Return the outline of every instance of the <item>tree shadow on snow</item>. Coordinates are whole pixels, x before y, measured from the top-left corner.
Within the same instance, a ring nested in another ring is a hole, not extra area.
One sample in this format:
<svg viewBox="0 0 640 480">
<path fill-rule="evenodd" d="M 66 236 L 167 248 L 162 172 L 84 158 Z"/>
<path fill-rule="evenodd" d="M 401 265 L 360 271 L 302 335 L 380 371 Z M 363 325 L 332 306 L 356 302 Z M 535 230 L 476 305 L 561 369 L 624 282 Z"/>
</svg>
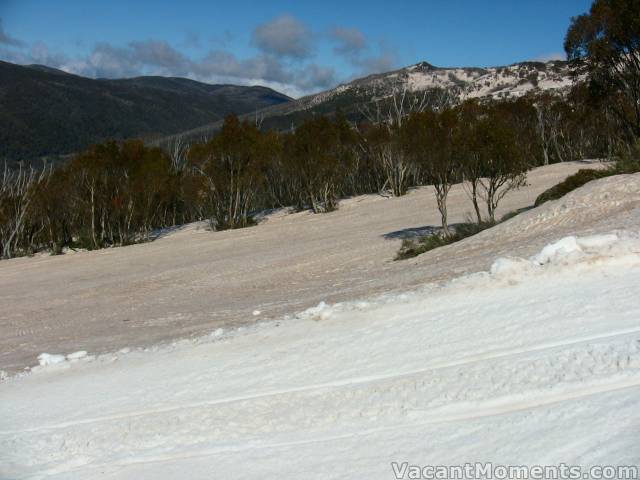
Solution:
<svg viewBox="0 0 640 480">
<path fill-rule="evenodd" d="M 166 237 L 173 233 L 189 229 L 201 230 L 206 228 L 207 225 L 206 222 L 200 221 L 181 225 L 174 225 L 174 226 L 157 229 L 153 231 L 149 234 L 148 241 L 154 241 Z"/>
<path fill-rule="evenodd" d="M 441 231 L 442 229 L 441 227 L 433 226 L 422 226 L 420 227 L 412 227 L 387 233 L 382 235 L 386 239 L 403 239 L 415 239 L 427 236 L 432 235 Z"/>
<path fill-rule="evenodd" d="M 405 240 L 406 239 L 418 239 L 435 234 L 438 234 L 442 232 L 442 227 L 430 225 L 429 226 L 411 227 L 383 234 L 383 238 L 390 240 L 397 239 Z M 464 223 L 458 223 L 456 224 L 449 224 L 449 228 L 454 232 L 456 231 L 456 227 L 460 225 L 464 225 Z"/>
</svg>

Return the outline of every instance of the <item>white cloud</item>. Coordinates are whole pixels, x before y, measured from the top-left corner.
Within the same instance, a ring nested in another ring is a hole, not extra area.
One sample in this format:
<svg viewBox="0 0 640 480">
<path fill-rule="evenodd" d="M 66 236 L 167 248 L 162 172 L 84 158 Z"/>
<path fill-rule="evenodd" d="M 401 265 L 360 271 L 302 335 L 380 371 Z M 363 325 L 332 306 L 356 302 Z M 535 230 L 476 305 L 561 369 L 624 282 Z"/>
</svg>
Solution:
<svg viewBox="0 0 640 480">
<path fill-rule="evenodd" d="M 240 58 L 224 46 L 232 37 L 227 31 L 221 38 L 211 38 L 217 46 L 201 58 L 195 58 L 184 53 L 164 40 L 154 39 L 132 41 L 124 45 L 115 45 L 105 42 L 96 43 L 86 54 L 71 56 L 51 50 L 46 44 L 38 43 L 28 45 L 5 34 L 0 18 L 0 59 L 21 64 L 41 64 L 79 75 L 96 78 L 121 78 L 147 75 L 180 76 L 211 83 L 230 83 L 242 85 L 265 85 L 295 97 L 330 88 L 345 79 L 345 75 L 339 76 L 332 66 L 311 62 L 316 42 L 322 39 L 333 43 L 335 53 L 344 57 L 359 75 L 385 71 L 395 67 L 397 62 L 395 53 L 382 45 L 374 52 L 364 33 L 355 28 L 336 26 L 327 34 L 315 34 L 304 23 L 289 15 L 282 15 L 255 28 L 251 42 L 260 50 L 256 55 Z M 200 45 L 200 37 L 195 33 L 186 33 L 186 44 Z"/>
<path fill-rule="evenodd" d="M 313 35 L 310 29 L 303 23 L 291 15 L 283 15 L 256 27 L 252 35 L 252 44 L 267 54 L 284 57 L 289 57 L 299 59 L 309 58 L 312 54 L 312 43 Z"/>
</svg>

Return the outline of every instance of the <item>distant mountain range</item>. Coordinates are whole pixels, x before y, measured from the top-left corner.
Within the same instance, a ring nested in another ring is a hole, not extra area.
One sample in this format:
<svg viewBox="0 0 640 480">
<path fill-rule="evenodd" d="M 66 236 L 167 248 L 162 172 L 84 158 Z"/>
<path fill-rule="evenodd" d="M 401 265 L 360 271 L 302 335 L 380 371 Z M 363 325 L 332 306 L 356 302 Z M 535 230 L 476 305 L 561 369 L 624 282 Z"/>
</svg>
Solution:
<svg viewBox="0 0 640 480">
<path fill-rule="evenodd" d="M 44 156 L 69 154 L 106 139 L 138 137 L 148 140 L 180 137 L 196 140 L 219 130 L 225 115 L 234 113 L 252 120 L 259 117 L 263 128 L 282 130 L 293 128 L 308 118 L 319 115 L 332 115 L 339 109 L 352 120 L 363 120 L 364 111 L 374 103 L 387 101 L 398 92 L 421 95 L 425 92 L 439 92 L 455 101 L 471 98 L 488 99 L 505 99 L 551 91 L 559 93 L 569 90 L 573 82 L 568 63 L 561 61 L 525 62 L 503 67 L 479 68 L 440 68 L 424 62 L 394 71 L 358 79 L 327 91 L 294 100 L 269 88 L 226 85 L 211 85 L 183 78 L 147 77 L 114 80 L 85 78 L 40 65 L 22 66 L 0 61 L 0 160 L 33 160 Z"/>
<path fill-rule="evenodd" d="M 44 156 L 63 155 L 79 151 L 91 144 L 110 138 L 120 139 L 134 137 L 148 138 L 162 137 L 206 124 L 215 123 L 229 113 L 243 114 L 270 106 L 289 102 L 292 98 L 268 88 L 227 85 L 213 85 L 182 78 L 142 77 L 115 80 L 85 78 L 41 65 L 22 66 L 0 61 L 0 161 L 34 160 Z"/>
<path fill-rule="evenodd" d="M 263 128 L 288 129 L 297 125 L 305 119 L 317 115 L 332 115 L 338 108 L 353 121 L 364 119 L 363 111 L 376 102 L 388 100 L 395 94 L 405 92 L 419 96 L 426 92 L 439 92 L 446 95 L 455 102 L 471 98 L 477 98 L 482 100 L 515 98 L 549 91 L 560 93 L 568 90 L 573 83 L 568 63 L 563 61 L 551 61 L 547 62 L 524 62 L 502 67 L 480 68 L 471 67 L 463 68 L 440 68 L 424 62 L 390 72 L 368 76 L 339 86 L 330 90 L 298 99 L 284 104 L 267 107 L 257 113 L 262 119 Z M 213 123 L 182 133 L 189 138 L 197 138 L 219 129 L 221 123 Z"/>
</svg>

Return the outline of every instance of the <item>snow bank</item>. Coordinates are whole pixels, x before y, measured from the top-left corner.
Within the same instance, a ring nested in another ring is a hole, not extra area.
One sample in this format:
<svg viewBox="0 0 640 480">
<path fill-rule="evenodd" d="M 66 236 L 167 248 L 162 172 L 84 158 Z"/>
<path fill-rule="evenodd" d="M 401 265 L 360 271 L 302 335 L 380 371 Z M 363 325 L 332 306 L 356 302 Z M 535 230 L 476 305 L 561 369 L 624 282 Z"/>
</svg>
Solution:
<svg viewBox="0 0 640 480">
<path fill-rule="evenodd" d="M 610 251 L 612 245 L 616 244 L 620 238 L 615 234 L 608 234 L 606 235 L 599 235 L 577 238 L 574 236 L 569 236 L 549 245 L 545 246 L 541 252 L 533 257 L 532 260 L 535 264 L 540 265 L 559 260 L 566 260 L 572 258 L 577 258 L 586 251 L 593 254 Z"/>
<path fill-rule="evenodd" d="M 87 357 L 87 351 L 82 350 L 84 351 L 77 351 L 67 355 L 66 358 L 67 360 L 72 361 L 81 359 Z"/>
<path fill-rule="evenodd" d="M 423 297 L 442 294 L 448 290 L 457 290 L 480 289 L 492 287 L 501 288 L 506 284 L 521 282 L 532 276 L 556 275 L 559 271 L 592 267 L 594 263 L 631 266 L 640 264 L 640 234 L 634 232 L 622 231 L 613 233 L 579 237 L 568 236 L 546 245 L 540 252 L 528 259 L 513 257 L 500 257 L 493 262 L 488 272 L 479 272 L 460 276 L 441 285 L 429 284 L 413 291 L 389 293 L 364 301 L 344 302 L 331 305 L 323 301 L 316 306 L 297 314 L 294 318 L 316 320 L 327 320 L 343 313 L 374 308 L 382 305 L 408 301 Z"/>
<path fill-rule="evenodd" d="M 37 358 L 40 365 L 43 366 L 54 365 L 62 363 L 66 361 L 66 357 L 63 355 L 55 354 L 41 353 Z"/>
<path fill-rule="evenodd" d="M 309 308 L 300 313 L 295 316 L 300 319 L 321 320 L 326 320 L 330 318 L 333 312 L 332 307 L 322 300 L 317 306 Z"/>
<path fill-rule="evenodd" d="M 635 264 L 637 260 L 636 255 L 640 253 L 640 236 L 632 232 L 624 232 L 620 234 L 614 233 L 580 237 L 568 236 L 547 245 L 537 254 L 533 256 L 528 260 L 521 259 L 499 258 L 492 265 L 490 271 L 491 275 L 496 276 L 534 271 L 532 267 L 542 267 L 556 265 L 568 266 L 586 263 L 595 259 L 602 260 L 627 258 Z"/>
<path fill-rule="evenodd" d="M 83 351 L 77 351 L 66 355 L 60 354 L 41 353 L 37 358 L 40 367 L 57 366 L 65 365 L 68 363 L 74 363 L 80 361 L 90 361 L 94 359 L 94 357 L 88 355 L 87 351 L 81 350 Z"/>
<path fill-rule="evenodd" d="M 521 282 L 532 276 L 547 275 L 554 275 L 560 270 L 587 267 L 597 261 L 600 265 L 610 263 L 629 265 L 640 265 L 640 235 L 634 232 L 622 231 L 605 234 L 589 236 L 567 236 L 547 245 L 537 254 L 528 259 L 507 257 L 495 259 L 488 272 L 479 272 L 458 277 L 441 285 L 429 284 L 413 291 L 388 293 L 366 299 L 332 304 L 322 301 L 315 306 L 291 316 L 284 316 L 285 320 L 297 319 L 303 321 L 327 321 L 352 312 L 370 311 L 382 306 L 409 302 L 436 295 L 444 295 L 447 291 L 485 289 L 491 287 L 500 288 L 506 284 Z M 241 327 L 226 331 L 222 328 L 217 328 L 208 335 L 192 339 L 177 340 L 167 345 L 131 350 L 127 348 L 114 353 L 101 355 L 97 357 L 89 356 L 86 351 L 80 351 L 65 355 L 56 355 L 45 353 L 38 356 L 39 366 L 31 370 L 40 373 L 50 367 L 57 369 L 61 366 L 68 368 L 74 363 L 87 363 L 96 360 L 109 363 L 131 353 L 137 356 L 160 351 L 168 352 L 178 349 L 218 341 L 227 341 L 240 334 L 252 334 L 258 329 L 268 328 L 279 323 L 282 319 L 261 322 L 249 328 Z M 262 312 L 255 310 L 251 314 L 258 317 Z"/>
</svg>

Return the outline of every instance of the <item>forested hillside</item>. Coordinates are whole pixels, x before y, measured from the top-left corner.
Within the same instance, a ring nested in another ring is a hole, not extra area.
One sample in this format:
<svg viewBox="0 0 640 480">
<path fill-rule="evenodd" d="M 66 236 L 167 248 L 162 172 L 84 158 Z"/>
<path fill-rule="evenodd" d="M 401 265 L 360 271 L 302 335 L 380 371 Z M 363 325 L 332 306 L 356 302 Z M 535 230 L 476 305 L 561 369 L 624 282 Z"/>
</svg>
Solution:
<svg viewBox="0 0 640 480">
<path fill-rule="evenodd" d="M 110 80 L 85 78 L 42 66 L 22 66 L 0 61 L 0 163 L 4 160 L 14 163 L 23 160 L 32 161 L 41 157 L 70 154 L 107 139 L 122 139 L 134 137 L 148 138 L 171 134 L 219 120 L 231 113 L 240 114 L 280 103 L 289 102 L 289 97 L 268 88 L 227 85 L 211 85 L 182 78 L 144 77 Z"/>
<path fill-rule="evenodd" d="M 414 185 L 433 185 L 441 219 L 442 239 L 452 239 L 456 229 L 449 230 L 447 202 L 451 186 L 464 181 L 477 224 L 495 223 L 497 206 L 507 193 L 526 184 L 526 173 L 534 167 L 573 160 L 604 159 L 617 161 L 615 173 L 640 171 L 640 72 L 636 33 L 629 33 L 619 20 L 632 15 L 605 8 L 574 20 L 566 36 L 565 50 L 571 63 L 520 64 L 508 70 L 446 72 L 423 64 L 419 89 L 408 83 L 417 68 L 380 77 L 383 96 L 370 89 L 367 103 L 350 104 L 350 112 L 321 95 L 296 101 L 294 105 L 316 105 L 294 128 L 267 128 L 258 113 L 242 118 L 229 114 L 217 129 L 199 140 L 180 134 L 153 145 L 140 140 L 94 144 L 59 169 L 5 169 L 0 181 L 0 247 L 5 258 L 45 249 L 61 253 L 65 247 L 101 248 L 152 239 L 154 230 L 206 218 L 212 230 L 240 228 L 255 223 L 255 211 L 277 207 L 307 208 L 318 214 L 337 209 L 341 198 L 378 191 L 401 197 Z M 129 92 L 141 84 L 170 96 L 186 89 L 197 97 L 230 87 L 207 86 L 182 79 L 140 78 L 106 82 L 111 86 L 126 85 Z M 42 74 L 53 83 L 80 87 L 96 83 L 55 71 L 29 68 L 34 78 Z M 120 98 L 115 102 L 135 112 L 117 118 L 124 126 L 136 118 L 135 105 Z M 172 126 L 166 110 L 149 96 L 145 102 Z M 115 110 L 101 107 L 101 119 L 109 126 Z M 50 128 L 72 135 L 62 120 Z M 92 125 L 69 110 L 69 121 Z M 23 101 L 23 105 L 53 102 L 48 98 Z M 22 85 L 16 79 L 15 88 L 28 88 L 33 77 Z M 365 91 L 376 79 L 361 82 Z M 357 106 L 360 118 L 349 117 Z M 44 137 L 54 134 L 40 126 Z M 445 87 L 456 79 L 463 84 Z M 109 136 L 120 137 L 121 129 Z"/>
</svg>

